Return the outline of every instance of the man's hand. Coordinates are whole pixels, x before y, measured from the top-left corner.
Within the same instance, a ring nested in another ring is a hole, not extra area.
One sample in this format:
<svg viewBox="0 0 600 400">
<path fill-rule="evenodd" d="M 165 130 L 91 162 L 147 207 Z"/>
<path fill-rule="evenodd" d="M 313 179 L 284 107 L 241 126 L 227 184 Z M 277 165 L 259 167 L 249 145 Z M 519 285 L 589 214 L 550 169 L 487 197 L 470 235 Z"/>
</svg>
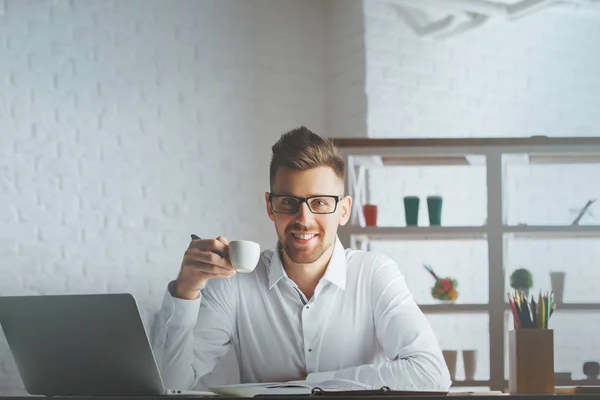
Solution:
<svg viewBox="0 0 600 400">
<path fill-rule="evenodd" d="M 200 290 L 204 288 L 209 279 L 218 278 L 228 278 L 235 275 L 236 271 L 227 257 L 228 245 L 228 240 L 220 235 L 217 239 L 196 239 L 192 240 L 184 255 L 180 271 L 176 282 L 175 297 L 191 300 L 198 298 Z"/>
</svg>

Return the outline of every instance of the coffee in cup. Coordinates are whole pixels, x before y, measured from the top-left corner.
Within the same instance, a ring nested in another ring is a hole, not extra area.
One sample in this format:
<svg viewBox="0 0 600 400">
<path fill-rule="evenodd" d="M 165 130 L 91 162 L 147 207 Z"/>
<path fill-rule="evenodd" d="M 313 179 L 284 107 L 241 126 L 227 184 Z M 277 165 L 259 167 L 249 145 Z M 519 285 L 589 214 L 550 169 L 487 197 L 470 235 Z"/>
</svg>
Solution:
<svg viewBox="0 0 600 400">
<path fill-rule="evenodd" d="M 237 240 L 229 242 L 228 255 L 231 265 L 238 271 L 236 272 L 247 273 L 251 272 L 256 268 L 260 255 L 260 245 L 254 242 L 245 240 Z"/>
</svg>

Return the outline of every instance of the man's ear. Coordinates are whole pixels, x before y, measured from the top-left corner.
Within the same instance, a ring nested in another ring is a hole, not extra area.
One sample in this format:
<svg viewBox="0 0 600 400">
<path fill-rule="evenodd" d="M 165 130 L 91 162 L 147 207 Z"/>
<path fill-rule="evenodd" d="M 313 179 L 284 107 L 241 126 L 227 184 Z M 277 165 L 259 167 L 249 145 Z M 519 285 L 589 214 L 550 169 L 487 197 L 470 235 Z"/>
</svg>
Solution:
<svg viewBox="0 0 600 400">
<path fill-rule="evenodd" d="M 352 203 L 352 199 L 350 196 L 346 196 L 341 199 L 340 200 L 338 205 L 341 209 L 339 225 L 342 226 L 346 225 L 350 218 L 351 214 Z"/>
<path fill-rule="evenodd" d="M 269 192 L 265 192 L 265 198 L 267 213 L 269 217 L 273 222 L 275 218 L 269 200 Z"/>
</svg>

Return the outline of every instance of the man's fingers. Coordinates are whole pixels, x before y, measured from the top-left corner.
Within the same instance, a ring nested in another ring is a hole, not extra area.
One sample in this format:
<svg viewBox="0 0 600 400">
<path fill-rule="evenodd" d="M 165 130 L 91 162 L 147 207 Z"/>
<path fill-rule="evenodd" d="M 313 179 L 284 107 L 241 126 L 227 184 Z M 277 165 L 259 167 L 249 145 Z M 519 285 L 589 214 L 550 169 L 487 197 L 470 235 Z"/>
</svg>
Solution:
<svg viewBox="0 0 600 400">
<path fill-rule="evenodd" d="M 208 280 L 217 278 L 222 279 L 230 278 L 236 274 L 236 270 L 231 265 L 227 257 L 228 251 L 228 241 L 222 236 L 216 239 L 203 239 L 194 234 L 191 234 L 191 241 L 188 246 L 184 255 L 179 275 L 177 279 L 177 292 L 176 296 L 186 299 L 192 299 L 197 298 L 197 290 L 202 290 L 205 286 Z"/>
<path fill-rule="evenodd" d="M 223 236 L 219 236 L 215 239 L 220 242 L 224 244 L 222 245 L 228 246 L 229 244 L 228 239 Z"/>
<path fill-rule="evenodd" d="M 222 257 L 214 252 L 209 250 L 203 250 L 195 248 L 191 248 L 187 250 L 185 257 L 186 261 L 192 261 L 204 263 L 218 266 L 224 268 L 229 269 L 233 268 L 226 259 Z"/>
<path fill-rule="evenodd" d="M 235 275 L 236 271 L 234 268 L 223 267 L 216 265 L 211 265 L 200 261 L 194 260 L 189 260 L 184 263 L 184 266 L 194 270 L 194 271 L 206 273 L 215 276 L 227 277 Z"/>
<path fill-rule="evenodd" d="M 201 250 L 210 251 L 218 254 L 223 258 L 227 253 L 227 249 L 226 245 L 222 242 L 216 239 L 206 239 L 202 240 L 194 240 L 190 243 L 189 248 L 195 248 Z"/>
</svg>

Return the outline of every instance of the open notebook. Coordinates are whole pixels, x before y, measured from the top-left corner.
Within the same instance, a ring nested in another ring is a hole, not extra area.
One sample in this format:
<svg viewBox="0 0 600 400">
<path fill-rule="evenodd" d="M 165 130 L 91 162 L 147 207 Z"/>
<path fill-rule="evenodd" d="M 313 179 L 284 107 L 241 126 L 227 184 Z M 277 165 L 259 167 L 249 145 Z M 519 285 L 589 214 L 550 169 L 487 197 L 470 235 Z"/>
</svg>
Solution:
<svg viewBox="0 0 600 400">
<path fill-rule="evenodd" d="M 210 387 L 211 391 L 222 396 L 249 397 L 266 394 L 271 395 L 300 395 L 304 394 L 309 395 L 315 387 L 321 388 L 323 390 L 339 391 L 360 390 L 369 390 L 373 389 L 371 386 L 348 380 L 330 380 L 319 382 L 297 381 L 265 383 L 252 383 L 229 385 Z"/>
<path fill-rule="evenodd" d="M 240 397 L 250 397 L 262 395 L 310 395 L 316 387 L 324 392 L 366 391 L 379 391 L 382 389 L 350 380 L 337 379 L 319 382 L 296 381 L 272 383 L 252 383 L 210 387 L 211 391 L 221 396 Z M 425 393 L 432 394 L 444 395 L 448 392 L 427 392 Z M 400 392 L 390 391 L 390 394 Z"/>
</svg>

